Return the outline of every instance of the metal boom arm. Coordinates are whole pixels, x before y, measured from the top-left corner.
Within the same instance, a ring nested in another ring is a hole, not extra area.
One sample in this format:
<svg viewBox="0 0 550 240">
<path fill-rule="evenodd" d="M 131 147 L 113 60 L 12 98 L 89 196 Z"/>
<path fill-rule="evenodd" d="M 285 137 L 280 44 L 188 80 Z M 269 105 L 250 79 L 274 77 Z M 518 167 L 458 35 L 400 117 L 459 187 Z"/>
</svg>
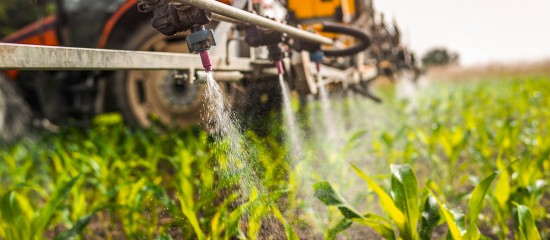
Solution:
<svg viewBox="0 0 550 240">
<path fill-rule="evenodd" d="M 235 19 L 248 24 L 256 25 L 273 30 L 285 33 L 292 37 L 293 37 L 307 41 L 323 44 L 331 44 L 333 43 L 332 39 L 313 33 L 272 20 L 237 8 L 212 0 L 172 0 L 174 1 L 212 12 L 229 18 Z"/>
</svg>

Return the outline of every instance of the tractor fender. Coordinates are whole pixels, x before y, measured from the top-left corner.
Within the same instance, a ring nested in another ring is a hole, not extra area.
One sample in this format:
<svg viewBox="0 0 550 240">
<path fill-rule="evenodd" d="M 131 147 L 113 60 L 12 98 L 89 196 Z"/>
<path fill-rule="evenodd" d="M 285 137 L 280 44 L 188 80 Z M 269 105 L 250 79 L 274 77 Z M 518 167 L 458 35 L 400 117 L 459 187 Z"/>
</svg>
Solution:
<svg viewBox="0 0 550 240">
<path fill-rule="evenodd" d="M 137 0 L 128 0 L 121 5 L 113 15 L 108 19 L 103 28 L 97 47 L 104 49 L 124 49 L 125 44 L 129 39 L 136 32 L 145 24 L 149 24 L 150 17 L 149 14 L 145 14 L 138 11 L 137 6 Z"/>
</svg>

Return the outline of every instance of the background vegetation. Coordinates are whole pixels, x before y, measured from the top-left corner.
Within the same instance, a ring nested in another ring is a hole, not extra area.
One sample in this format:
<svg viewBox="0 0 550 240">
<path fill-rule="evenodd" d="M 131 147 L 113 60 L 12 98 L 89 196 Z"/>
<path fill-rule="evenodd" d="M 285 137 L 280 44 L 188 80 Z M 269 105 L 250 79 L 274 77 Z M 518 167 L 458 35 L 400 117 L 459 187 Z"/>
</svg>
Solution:
<svg viewBox="0 0 550 240">
<path fill-rule="evenodd" d="M 423 56 L 421 60 L 424 67 L 441 66 L 452 65 L 459 64 L 460 60 L 460 55 L 445 48 L 441 47 L 437 47 L 430 50 Z"/>
</svg>

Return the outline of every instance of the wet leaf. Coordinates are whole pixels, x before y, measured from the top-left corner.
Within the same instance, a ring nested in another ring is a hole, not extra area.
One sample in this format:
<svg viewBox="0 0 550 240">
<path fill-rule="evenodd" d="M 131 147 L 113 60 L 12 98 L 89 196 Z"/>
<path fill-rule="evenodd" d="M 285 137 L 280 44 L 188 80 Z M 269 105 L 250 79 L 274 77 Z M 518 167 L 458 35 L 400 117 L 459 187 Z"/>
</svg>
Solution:
<svg viewBox="0 0 550 240">
<path fill-rule="evenodd" d="M 419 230 L 419 237 L 423 240 L 427 240 L 431 239 L 431 235 L 434 229 L 437 225 L 441 217 L 440 214 L 439 207 L 436 199 L 432 195 L 428 195 L 424 204 L 423 209 L 421 216 Z"/>
<path fill-rule="evenodd" d="M 385 238 L 385 239 L 390 240 L 396 239 L 395 233 L 391 223 L 389 220 L 377 215 L 373 214 L 367 214 L 362 217 L 364 218 L 353 219 L 353 221 L 370 227 L 380 235 Z"/>
<path fill-rule="evenodd" d="M 401 211 L 396 205 L 391 197 L 372 179 L 365 174 L 354 165 L 352 165 L 353 168 L 360 177 L 364 179 L 367 183 L 370 189 L 374 191 L 377 195 L 379 199 L 379 202 L 385 212 L 389 215 L 392 220 L 398 227 L 402 227 L 405 222 L 405 217 Z"/>
<path fill-rule="evenodd" d="M 448 236 L 455 240 L 460 240 L 462 239 L 462 235 L 457 223 L 455 220 L 455 218 L 454 214 L 449 211 L 441 202 L 436 196 L 434 193 L 429 190 L 428 190 L 431 195 L 435 197 L 433 198 L 436 200 L 439 207 L 447 224 L 448 230 Z"/>
<path fill-rule="evenodd" d="M 403 227 L 398 227 L 403 238 L 408 239 L 417 239 L 417 226 L 419 218 L 419 205 L 418 200 L 419 196 L 418 191 L 418 185 L 416 177 L 414 173 L 409 165 L 391 165 L 391 188 L 392 198 L 396 206 L 405 215 L 405 221 Z"/>
<path fill-rule="evenodd" d="M 326 235 L 325 239 L 328 240 L 334 240 L 338 234 L 344 231 L 350 227 L 352 227 L 351 226 L 353 222 L 352 220 L 348 218 L 344 218 L 344 219 L 340 221 L 337 225 L 333 227 L 328 229 Z"/>
<path fill-rule="evenodd" d="M 316 197 L 327 206 L 337 206 L 340 211 L 346 218 L 360 218 L 361 216 L 357 211 L 347 204 L 347 202 L 336 192 L 334 190 L 331 185 L 327 182 L 319 182 L 314 184 L 315 196 Z"/>
</svg>

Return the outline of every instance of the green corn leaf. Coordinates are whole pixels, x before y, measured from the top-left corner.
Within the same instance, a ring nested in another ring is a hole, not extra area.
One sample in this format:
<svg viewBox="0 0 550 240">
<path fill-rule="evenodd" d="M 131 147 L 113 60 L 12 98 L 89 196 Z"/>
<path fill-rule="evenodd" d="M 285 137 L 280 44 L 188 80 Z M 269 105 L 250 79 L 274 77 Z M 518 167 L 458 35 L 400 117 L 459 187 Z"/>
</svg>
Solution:
<svg viewBox="0 0 550 240">
<path fill-rule="evenodd" d="M 360 139 L 366 135 L 368 131 L 364 130 L 360 130 L 352 135 L 349 139 L 344 147 L 341 151 L 341 154 L 345 155 L 349 153 L 351 150 L 355 148 Z"/>
<path fill-rule="evenodd" d="M 366 214 L 361 218 L 353 219 L 353 221 L 364 225 L 368 226 L 378 233 L 381 236 L 388 240 L 391 240 L 396 239 L 395 233 L 391 223 L 389 220 L 378 215 L 369 213 L 370 214 Z"/>
<path fill-rule="evenodd" d="M 314 184 L 315 196 L 316 197 L 327 206 L 337 206 L 340 211 L 346 218 L 361 218 L 361 215 L 346 202 L 332 187 L 328 182 L 319 182 Z"/>
<path fill-rule="evenodd" d="M 519 231 L 519 239 L 522 240 L 540 240 L 541 238 L 540 234 L 537 229 L 532 212 L 531 211 L 527 206 L 523 205 L 518 205 L 517 207 L 518 217 L 519 227 L 518 225 Z"/>
<path fill-rule="evenodd" d="M 78 219 L 71 229 L 68 230 L 63 232 L 57 236 L 56 235 L 55 240 L 66 240 L 75 239 L 87 226 L 95 214 L 90 214 Z"/>
<path fill-rule="evenodd" d="M 314 196 L 316 197 L 327 206 L 338 206 L 344 204 L 344 201 L 341 196 L 339 196 L 328 182 L 324 181 L 325 182 L 319 182 L 314 184 L 314 189 L 315 193 Z"/>
<path fill-rule="evenodd" d="M 495 198 L 501 207 L 505 206 L 508 200 L 511 193 L 511 188 L 510 177 L 506 168 L 506 166 L 503 166 L 502 162 L 499 157 L 499 159 L 497 159 L 497 163 L 498 167 L 502 170 L 498 179 L 495 186 L 494 195 Z"/>
<path fill-rule="evenodd" d="M 238 199 L 238 194 L 234 193 L 230 195 L 223 201 L 223 203 L 217 207 L 218 211 L 214 215 L 211 220 L 211 237 L 214 239 L 221 239 L 222 234 L 225 229 L 226 225 L 221 218 L 222 215 L 227 215 L 229 210 L 228 207 L 230 204 L 234 203 L 234 201 Z"/>
<path fill-rule="evenodd" d="M 333 227 L 328 229 L 326 235 L 325 239 L 328 240 L 334 240 L 338 234 L 344 231 L 350 227 L 352 227 L 351 226 L 353 222 L 352 220 L 348 218 L 344 218 L 344 219 L 340 221 L 337 225 Z"/>
<path fill-rule="evenodd" d="M 252 208 L 248 215 L 247 228 L 247 235 L 249 239 L 258 239 L 260 230 L 261 228 L 261 224 L 263 216 L 266 214 L 266 206 L 261 203 Z"/>
<path fill-rule="evenodd" d="M 15 225 L 18 218 L 22 216 L 22 211 L 20 206 L 16 198 L 15 193 L 14 191 L 9 191 L 4 194 L 0 200 L 0 219 L 4 222 L 11 225 Z"/>
<path fill-rule="evenodd" d="M 315 196 L 328 206 L 337 206 L 345 218 L 336 225 L 328 230 L 326 234 L 326 239 L 335 239 L 338 234 L 351 226 L 353 221 L 367 226 L 368 226 L 387 239 L 395 239 L 395 235 L 391 223 L 385 218 L 372 214 L 367 214 L 363 216 L 359 215 L 358 212 L 348 205 L 344 199 L 336 192 L 328 182 L 319 182 L 314 185 L 315 192 Z"/>
<path fill-rule="evenodd" d="M 380 205 L 381 205 L 383 210 L 389 215 L 392 220 L 398 227 L 398 228 L 403 226 L 405 222 L 405 218 L 403 214 L 399 208 L 395 204 L 390 196 L 372 179 L 365 174 L 354 165 L 352 165 L 353 168 L 360 177 L 364 179 L 367 183 L 370 189 L 374 191 L 378 196 Z"/>
<path fill-rule="evenodd" d="M 439 208 L 436 199 L 432 195 L 428 195 L 424 204 L 422 213 L 421 214 L 420 224 L 419 231 L 419 237 L 423 240 L 427 240 L 431 239 L 431 235 L 435 227 L 441 218 Z"/>
<path fill-rule="evenodd" d="M 469 209 L 468 216 L 469 222 L 469 226 L 465 236 L 466 240 L 474 237 L 475 232 L 478 232 L 476 224 L 477 217 L 481 211 L 483 205 L 483 201 L 488 190 L 494 180 L 498 176 L 498 172 L 495 172 L 490 175 L 484 179 L 475 187 L 473 191 L 468 205 Z"/>
<path fill-rule="evenodd" d="M 172 240 L 172 238 L 169 234 L 165 233 L 161 234 L 157 239 L 158 240 Z"/>
<path fill-rule="evenodd" d="M 251 209 L 261 203 L 261 199 L 258 195 L 257 190 L 253 189 L 249 197 L 248 201 L 243 203 L 229 214 L 229 216 L 225 219 L 227 232 L 226 235 L 226 239 L 227 239 L 238 234 L 240 230 L 239 225 L 240 220 L 243 215 L 249 213 Z"/>
<path fill-rule="evenodd" d="M 461 208 L 457 207 L 449 210 L 452 213 L 454 220 L 457 225 L 457 226 L 460 231 L 461 235 L 465 236 L 464 235 L 466 232 L 467 231 L 466 226 L 465 215 Z"/>
<path fill-rule="evenodd" d="M 452 239 L 456 240 L 460 240 L 462 239 L 462 235 L 457 223 L 454 218 L 454 216 L 441 202 L 431 190 L 427 189 L 429 191 L 430 195 L 434 196 L 435 201 L 436 200 L 439 207 L 447 224 L 448 230 Z"/>
<path fill-rule="evenodd" d="M 32 229 L 31 234 L 34 236 L 42 236 L 43 231 L 44 231 L 59 205 L 60 205 L 70 192 L 73 187 L 76 183 L 80 176 L 76 176 L 67 182 L 61 184 L 59 188 L 56 189 L 52 197 L 45 205 L 40 211 L 38 215 L 34 220 Z"/>
<path fill-rule="evenodd" d="M 398 208 L 405 215 L 405 223 L 402 227 L 398 227 L 401 235 L 405 239 L 417 239 L 417 225 L 420 214 L 419 211 L 419 205 L 418 200 L 419 196 L 418 191 L 418 185 L 416 177 L 414 173 L 409 165 L 391 165 L 390 167 L 392 176 L 391 177 L 391 190 L 393 201 Z"/>
<path fill-rule="evenodd" d="M 295 231 L 294 230 L 291 224 L 286 220 L 281 212 L 277 207 L 273 206 L 272 205 L 272 209 L 275 215 L 282 223 L 284 227 L 286 238 L 288 240 L 299 240 L 299 238 Z"/>
<path fill-rule="evenodd" d="M 202 230 L 201 230 L 198 217 L 195 212 L 193 208 L 190 207 L 191 204 L 188 204 L 183 198 L 179 198 L 180 205 L 180 209 L 183 214 L 189 222 L 193 228 L 194 231 L 197 236 L 198 239 L 203 240 L 201 239 L 206 239 L 206 236 Z"/>
</svg>

